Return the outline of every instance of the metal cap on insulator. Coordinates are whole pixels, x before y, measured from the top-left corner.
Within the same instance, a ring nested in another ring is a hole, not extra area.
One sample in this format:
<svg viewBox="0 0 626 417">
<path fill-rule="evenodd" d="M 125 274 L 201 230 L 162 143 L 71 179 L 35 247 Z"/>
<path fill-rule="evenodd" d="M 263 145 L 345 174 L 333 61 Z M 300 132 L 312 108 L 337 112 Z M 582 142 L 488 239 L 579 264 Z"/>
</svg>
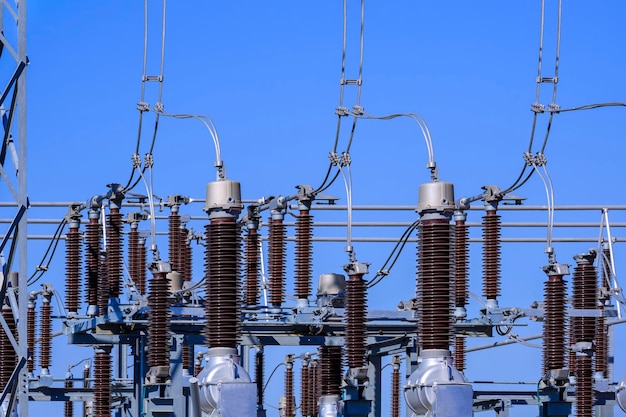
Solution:
<svg viewBox="0 0 626 417">
<path fill-rule="evenodd" d="M 216 212 L 228 213 L 237 217 L 243 208 L 241 200 L 240 182 L 224 179 L 208 183 L 206 190 L 206 202 L 203 210 L 210 215 Z"/>
<path fill-rule="evenodd" d="M 597 255 L 596 249 L 591 248 L 588 253 L 578 254 L 573 257 L 573 258 L 579 265 L 584 264 L 593 264 L 594 261 Z"/>
<path fill-rule="evenodd" d="M 346 286 L 346 281 L 345 276 L 341 274 L 331 273 L 321 274 L 318 280 L 318 288 L 317 295 L 336 295 L 340 293 L 345 290 Z"/>
<path fill-rule="evenodd" d="M 542 267 L 543 270 L 546 275 L 551 276 L 560 276 L 569 275 L 570 271 L 569 270 L 569 264 L 552 263 Z"/>
<path fill-rule="evenodd" d="M 431 212 L 444 213 L 453 213 L 455 208 L 454 197 L 454 187 L 452 183 L 439 181 L 434 181 L 419 185 L 417 211 L 420 215 Z"/>
</svg>

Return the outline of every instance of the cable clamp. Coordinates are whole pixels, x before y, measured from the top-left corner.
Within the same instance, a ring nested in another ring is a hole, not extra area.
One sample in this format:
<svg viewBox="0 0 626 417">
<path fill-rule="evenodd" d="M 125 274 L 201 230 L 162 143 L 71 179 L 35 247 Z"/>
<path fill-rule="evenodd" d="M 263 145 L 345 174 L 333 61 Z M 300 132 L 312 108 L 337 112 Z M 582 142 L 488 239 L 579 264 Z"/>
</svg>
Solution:
<svg viewBox="0 0 626 417">
<path fill-rule="evenodd" d="M 359 78 L 358 80 L 344 80 L 344 84 L 347 85 L 354 85 L 361 86 L 362 82 Z"/>
<path fill-rule="evenodd" d="M 146 112 L 150 110 L 149 105 L 148 103 L 142 102 L 138 102 L 137 105 L 137 109 L 142 112 Z"/>
<path fill-rule="evenodd" d="M 341 166 L 349 166 L 351 163 L 351 158 L 349 153 L 348 152 L 344 152 L 342 153 L 341 162 Z"/>
<path fill-rule="evenodd" d="M 139 154 L 133 154 L 131 157 L 133 168 L 139 168 L 141 165 L 141 159 Z"/>
<path fill-rule="evenodd" d="M 163 103 L 157 102 L 155 105 L 155 109 L 154 107 L 155 112 L 159 113 L 163 113 L 164 111 L 164 107 Z"/>
<path fill-rule="evenodd" d="M 533 155 L 529 152 L 524 152 L 523 157 L 525 161 L 527 166 L 533 166 L 535 162 L 535 159 Z"/>
<path fill-rule="evenodd" d="M 356 105 L 351 109 L 353 109 L 352 113 L 356 116 L 362 116 L 364 113 L 364 109 L 362 106 Z"/>
<path fill-rule="evenodd" d="M 559 114 L 561 109 L 560 105 L 553 103 L 552 103 L 548 105 L 548 111 L 552 113 Z"/>
<path fill-rule="evenodd" d="M 341 117 L 347 116 L 349 115 L 349 111 L 348 108 L 340 106 L 335 109 L 335 114 L 336 114 Z"/>
<path fill-rule="evenodd" d="M 547 163 L 547 158 L 546 158 L 544 153 L 540 152 L 538 152 L 536 158 L 535 157 L 536 165 L 539 166 L 545 166 Z"/>
<path fill-rule="evenodd" d="M 537 103 L 533 103 L 532 105 L 531 103 L 531 111 L 535 113 L 544 113 L 545 111 L 545 106 L 542 104 Z"/>
<path fill-rule="evenodd" d="M 329 158 L 333 166 L 338 166 L 341 161 L 341 160 L 336 152 L 329 152 Z"/>
<path fill-rule="evenodd" d="M 153 155 L 149 153 L 145 155 L 145 166 L 148 168 L 152 167 L 154 164 L 154 162 Z"/>
</svg>

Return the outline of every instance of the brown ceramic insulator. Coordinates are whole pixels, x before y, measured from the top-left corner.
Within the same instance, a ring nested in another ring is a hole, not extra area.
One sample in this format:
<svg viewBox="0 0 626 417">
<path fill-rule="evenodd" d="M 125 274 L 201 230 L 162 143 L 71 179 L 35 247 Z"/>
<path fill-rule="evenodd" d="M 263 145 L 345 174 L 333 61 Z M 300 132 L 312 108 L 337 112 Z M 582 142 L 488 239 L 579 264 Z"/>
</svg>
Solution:
<svg viewBox="0 0 626 417">
<path fill-rule="evenodd" d="M 550 275 L 544 286 L 544 311 L 543 334 L 544 347 L 543 352 L 543 372 L 545 376 L 551 370 L 562 369 L 566 368 L 567 336 L 566 307 L 566 283 L 561 275 Z"/>
<path fill-rule="evenodd" d="M 310 386 L 309 366 L 307 361 L 303 361 L 301 369 L 301 416 L 305 417 L 310 415 L 309 408 L 309 400 L 308 396 L 310 395 Z"/>
<path fill-rule="evenodd" d="M 568 353 L 567 364 L 569 370 L 569 374 L 573 376 L 576 374 L 576 352 L 570 348 Z M 569 325 L 568 336 L 570 345 L 574 344 L 575 337 L 574 334 L 574 326 L 577 324 L 574 316 L 569 319 Z"/>
<path fill-rule="evenodd" d="M 608 368 L 609 358 L 608 358 L 607 327 L 605 317 L 602 316 L 597 318 L 597 332 L 595 346 L 595 371 L 601 373 L 604 378 L 608 378 Z M 598 308 L 604 310 L 603 305 Z"/>
<path fill-rule="evenodd" d="M 462 371 L 466 369 L 466 344 L 465 337 L 460 337 L 455 337 L 454 358 L 454 362 L 456 370 Z"/>
<path fill-rule="evenodd" d="M 391 388 L 392 388 L 391 393 L 391 417 L 400 417 L 400 369 L 393 369 L 392 373 Z"/>
<path fill-rule="evenodd" d="M 34 370 L 34 365 L 36 356 L 35 349 L 35 343 L 36 321 L 36 313 L 34 307 L 29 307 L 27 313 L 27 344 L 29 355 L 28 362 L 27 360 L 28 371 L 31 372 Z M 1 344 L 4 345 L 3 341 Z"/>
<path fill-rule="evenodd" d="M 112 208 L 110 212 L 107 216 L 107 247 L 108 269 L 109 291 L 109 297 L 118 297 L 120 293 L 122 274 L 122 238 L 123 222 L 122 215 L 117 208 Z"/>
<path fill-rule="evenodd" d="M 495 300 L 500 294 L 501 242 L 501 225 L 500 216 L 494 211 L 487 211 L 487 213 L 483 218 L 483 297 L 486 299 L 491 299 Z"/>
<path fill-rule="evenodd" d="M 467 279 L 468 275 L 469 233 L 469 229 L 464 221 L 457 221 L 455 225 L 455 305 L 458 307 L 464 307 L 468 301 L 469 292 Z"/>
<path fill-rule="evenodd" d="M 308 210 L 301 210 L 299 215 L 296 220 L 295 243 L 295 291 L 297 299 L 308 299 L 311 292 L 312 268 L 312 223 L 313 216 L 310 215 Z"/>
<path fill-rule="evenodd" d="M 202 370 L 203 370 L 201 363 L 196 363 L 194 366 L 194 370 L 193 375 L 197 377 Z"/>
<path fill-rule="evenodd" d="M 321 395 L 339 395 L 341 391 L 342 375 L 342 346 L 320 346 L 319 350 L 320 354 L 321 378 Z"/>
<path fill-rule="evenodd" d="M 0 391 L 4 390 L 17 364 L 17 356 L 9 339 L 3 328 L 0 328 Z M 17 338 L 16 325 L 12 311 L 8 306 L 7 306 L 2 309 L 2 314 L 12 335 Z"/>
<path fill-rule="evenodd" d="M 138 278 L 138 268 L 139 246 L 139 234 L 137 229 L 133 227 L 130 231 L 128 237 L 128 268 L 130 277 L 135 284 L 136 287 L 139 292 L 142 293 L 139 289 Z"/>
<path fill-rule="evenodd" d="M 453 282 L 454 272 L 454 261 L 453 230 L 446 220 L 428 220 L 421 223 L 419 227 L 418 252 L 418 283 L 417 288 L 419 319 L 418 326 L 418 339 L 422 349 L 449 349 L 452 335 Z"/>
<path fill-rule="evenodd" d="M 51 318 L 51 312 L 52 308 L 49 302 L 44 302 L 41 307 L 40 324 L 40 364 L 41 368 L 49 369 L 51 362 L 51 337 L 52 333 Z"/>
<path fill-rule="evenodd" d="M 64 417 L 73 417 L 73 403 L 70 399 L 64 403 Z M 73 387 L 73 381 L 70 379 L 66 379 L 64 383 L 64 386 L 66 390 L 66 392 L 69 392 Z"/>
<path fill-rule="evenodd" d="M 110 285 L 108 269 L 109 265 L 108 260 L 108 254 L 104 252 L 100 253 L 98 270 L 97 303 L 99 314 L 103 315 L 103 314 L 107 313 L 108 307 L 108 303 L 110 291 Z"/>
<path fill-rule="evenodd" d="M 576 357 L 576 417 L 592 417 L 594 414 L 594 410 L 593 406 L 594 400 L 592 370 L 592 357 L 585 355 Z"/>
<path fill-rule="evenodd" d="M 281 306 L 285 299 L 285 270 L 286 248 L 286 229 L 282 219 L 271 219 L 269 227 L 268 260 L 270 299 L 271 306 Z"/>
<path fill-rule="evenodd" d="M 80 236 L 78 227 L 71 227 L 66 237 L 66 307 L 68 312 L 78 313 L 79 308 L 81 285 L 80 275 L 81 263 Z"/>
<path fill-rule="evenodd" d="M 109 353 L 103 352 L 96 352 L 94 362 L 94 373 L 95 377 L 94 388 L 94 417 L 110 417 L 111 415 L 110 405 L 111 399 L 111 357 Z"/>
<path fill-rule="evenodd" d="M 235 348 L 237 345 L 240 326 L 240 296 L 239 292 L 241 271 L 240 236 L 240 230 L 235 218 L 212 219 L 210 224 L 206 226 L 205 268 L 206 274 L 206 287 L 205 312 L 207 320 L 205 331 L 205 340 L 209 347 L 222 347 Z"/>
<path fill-rule="evenodd" d="M 150 282 L 150 290 L 148 298 L 148 304 L 150 311 L 150 317 L 148 329 L 148 363 L 150 367 L 169 366 L 169 324 L 171 315 L 168 301 L 169 285 L 166 273 L 160 272 L 154 274 Z"/>
<path fill-rule="evenodd" d="M 183 228 L 179 230 L 179 233 L 181 244 L 182 280 L 187 282 L 192 280 L 192 251 L 190 243 L 192 243 L 187 241 L 188 229 Z"/>
<path fill-rule="evenodd" d="M 586 262 L 577 264 L 574 270 L 573 281 L 572 307 L 576 309 L 596 310 L 597 306 L 597 277 L 596 268 L 591 264 Z M 574 329 L 574 343 L 581 342 L 591 342 L 595 339 L 596 331 L 596 321 L 595 317 L 573 317 L 572 321 Z"/>
<path fill-rule="evenodd" d="M 317 406 L 321 392 L 321 368 L 316 360 L 311 365 L 309 372 L 311 379 L 309 400 L 310 402 L 310 410 L 312 411 L 311 415 L 317 416 L 318 412 L 318 408 Z"/>
<path fill-rule="evenodd" d="M 183 268 L 181 256 L 180 226 L 181 225 L 180 216 L 178 213 L 174 212 L 168 216 L 168 239 L 169 259 L 172 269 L 182 274 L 182 268 Z"/>
<path fill-rule="evenodd" d="M 293 394 L 293 368 L 290 366 L 288 366 L 285 372 L 284 382 L 285 384 L 284 388 L 285 390 L 284 394 L 285 398 L 285 402 L 284 417 L 294 417 L 295 415 L 294 399 Z"/>
<path fill-rule="evenodd" d="M 257 229 L 251 228 L 253 229 L 249 229 L 245 241 L 245 305 L 252 306 L 258 305 L 259 293 L 259 274 L 260 268 L 259 243 L 259 237 Z"/>
<path fill-rule="evenodd" d="M 264 380 L 264 351 L 261 349 L 257 349 L 255 356 L 255 382 L 257 386 L 257 407 L 262 408 L 264 401 L 264 394 L 263 389 L 265 381 Z"/>
<path fill-rule="evenodd" d="M 147 292 L 146 281 L 147 269 L 146 265 L 147 249 L 145 245 L 145 240 L 140 240 L 138 246 L 137 272 L 137 279 L 136 283 L 138 290 L 141 294 L 145 294 Z"/>
<path fill-rule="evenodd" d="M 94 306 L 98 304 L 97 300 L 98 288 L 99 261 L 100 251 L 100 237 L 101 233 L 100 226 L 97 219 L 90 219 L 85 231 L 85 246 L 86 254 L 85 258 L 86 262 L 86 284 L 87 288 L 86 299 L 87 304 Z"/>
<path fill-rule="evenodd" d="M 348 368 L 360 368 L 365 366 L 366 362 L 366 331 L 365 320 L 367 304 L 366 287 L 362 274 L 354 274 L 349 276 L 349 280 L 346 284 L 346 322 L 345 333 L 347 364 Z"/>
<path fill-rule="evenodd" d="M 182 353 L 183 369 L 190 371 L 192 371 L 193 366 L 193 351 L 192 347 L 186 344 L 183 344 L 182 349 Z"/>
</svg>

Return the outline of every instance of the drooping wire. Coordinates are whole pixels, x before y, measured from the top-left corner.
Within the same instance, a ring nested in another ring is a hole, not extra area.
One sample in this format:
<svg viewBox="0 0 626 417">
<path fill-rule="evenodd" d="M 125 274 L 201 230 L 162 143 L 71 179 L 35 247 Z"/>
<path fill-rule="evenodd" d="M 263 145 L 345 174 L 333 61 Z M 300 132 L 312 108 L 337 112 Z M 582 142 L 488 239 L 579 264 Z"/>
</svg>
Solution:
<svg viewBox="0 0 626 417">
<path fill-rule="evenodd" d="M 347 170 L 348 172 L 347 177 L 343 169 L 343 163 L 339 166 L 339 170 L 343 178 L 346 193 L 347 203 L 347 228 L 346 249 L 350 254 L 351 258 L 353 254 L 351 242 L 352 242 L 352 179 L 350 167 L 350 163 L 347 163 Z"/>
<path fill-rule="evenodd" d="M 274 374 L 278 369 L 281 365 L 287 365 L 283 362 L 282 362 L 277 365 L 276 366 L 270 374 L 262 389 L 262 393 L 264 393 L 271 379 Z"/>
<path fill-rule="evenodd" d="M 374 277 L 370 280 L 367 286 L 368 289 L 373 287 L 382 281 L 391 271 L 394 266 L 412 233 L 416 230 L 420 222 L 419 218 L 405 230 L 385 261 L 381 267 L 376 273 Z M 388 266 L 387 266 L 390 262 L 392 263 Z"/>
<path fill-rule="evenodd" d="M 144 38 L 143 65 L 141 87 L 141 98 L 138 104 L 139 116 L 137 141 L 134 155 L 133 156 L 133 167 L 128 181 L 124 189 L 125 193 L 131 190 L 141 181 L 141 178 L 134 179 L 136 173 L 139 167 L 135 160 L 138 156 L 141 142 L 143 123 L 143 113 L 149 110 L 149 106 L 145 101 L 146 82 L 154 80 L 147 76 L 148 32 L 148 0 L 144 0 Z M 151 142 L 148 154 L 152 154 L 156 140 L 160 115 L 158 114 L 163 108 L 162 101 L 165 55 L 166 16 L 166 0 L 163 0 L 162 13 L 162 17 L 160 69 L 159 75 L 157 79 L 159 86 L 157 100 L 155 107 L 158 110 L 155 119 Z M 141 171 L 145 172 L 146 167 L 144 166 Z"/>
<path fill-rule="evenodd" d="M 533 158 L 532 163 L 534 171 L 536 171 L 543 183 L 546 194 L 548 211 L 547 228 L 546 249 L 547 253 L 552 253 L 552 233 L 554 217 L 554 192 L 551 180 L 548 174 L 544 163 L 542 166 L 545 173 L 545 177 L 538 168 L 538 166 Z"/>
<path fill-rule="evenodd" d="M 47 271 L 56 251 L 59 242 L 65 226 L 67 225 L 67 219 L 63 218 L 59 224 L 52 238 L 48 247 L 34 273 L 28 278 L 27 283 L 28 286 L 35 284 L 43 275 Z"/>
</svg>

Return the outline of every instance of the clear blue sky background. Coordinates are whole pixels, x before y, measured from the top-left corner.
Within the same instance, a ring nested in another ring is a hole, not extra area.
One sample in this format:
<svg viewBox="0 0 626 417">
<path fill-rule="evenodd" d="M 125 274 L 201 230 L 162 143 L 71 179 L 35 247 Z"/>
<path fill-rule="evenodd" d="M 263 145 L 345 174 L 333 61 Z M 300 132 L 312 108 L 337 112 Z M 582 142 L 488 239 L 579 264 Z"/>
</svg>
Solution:
<svg viewBox="0 0 626 417">
<path fill-rule="evenodd" d="M 163 102 L 167 112 L 209 114 L 217 125 L 228 176 L 241 182 L 244 198 L 291 194 L 298 183 L 317 185 L 323 178 L 334 139 L 341 65 L 342 1 L 329 2 L 236 2 L 170 1 L 168 5 Z M 441 179 L 454 182 L 457 196 L 480 194 L 483 184 L 507 186 L 517 177 L 530 134 L 539 42 L 540 1 L 445 2 L 383 1 L 366 3 L 365 49 L 361 103 L 367 112 L 378 115 L 415 111 L 424 117 L 431 130 Z M 31 201 L 85 201 L 89 196 L 106 192 L 106 183 L 127 181 L 136 142 L 143 47 L 143 2 L 30 1 L 28 12 L 28 88 L 29 188 Z M 556 115 L 546 152 L 557 204 L 624 204 L 625 183 L 622 165 L 626 108 L 608 108 Z M 626 3 L 616 1 L 564 3 L 557 103 L 564 107 L 611 101 L 626 101 L 626 61 L 624 55 Z M 391 121 L 359 121 L 351 153 L 355 204 L 416 204 L 418 184 L 428 181 L 426 150 L 418 128 L 412 121 L 398 119 Z M 203 199 L 205 184 L 215 178 L 213 144 L 200 122 L 162 119 L 154 153 L 154 193 L 164 197 L 175 193 Z M 542 300 L 545 277 L 540 268 L 548 262 L 541 244 L 503 245 L 503 306 L 529 307 L 534 300 Z M 469 355 L 468 379 L 536 382 L 541 375 L 540 350 L 522 346 L 511 346 Z M 395 271 L 369 295 L 371 308 L 391 309 L 414 292 L 415 248 L 408 245 Z M 316 247 L 314 274 L 340 271 L 347 258 L 341 244 Z M 543 76 L 553 76 L 556 35 L 556 2 L 547 2 Z M 151 1 L 148 75 L 158 75 L 160 52 L 160 2 Z M 358 2 L 349 2 L 347 78 L 356 78 L 358 67 Z M 392 245 L 355 244 L 358 258 L 376 272 Z M 54 375 L 61 377 L 72 360 L 93 354 L 87 348 L 74 354 L 59 337 L 55 344 Z M 515 194 L 526 196 L 528 205 L 546 205 L 543 183 L 536 176 Z M 558 261 L 573 264 L 572 257 L 595 244 L 556 244 Z M 481 269 L 480 246 L 472 245 L 471 290 L 480 295 Z M 555 221 L 599 221 L 599 212 L 574 215 L 557 212 Z M 62 289 L 63 261 L 59 255 L 46 279 Z M 283 379 L 275 377 L 268 389 L 267 402 L 276 406 Z M 506 231 L 506 236 L 545 236 L 545 228 Z M 544 214 L 524 217 L 503 212 L 503 221 L 544 220 Z M 541 325 L 532 323 L 515 331 L 521 336 L 541 333 Z M 626 360 L 618 356 L 614 364 L 617 381 L 626 373 Z M 291 350 L 277 350 L 268 361 L 267 372 Z M 563 236 L 598 236 L 598 231 L 555 231 Z M 344 186 L 338 182 L 328 191 L 345 202 Z M 156 84 L 148 85 L 146 101 L 153 106 L 156 100 Z M 541 117 L 538 125 L 537 143 L 544 138 L 547 115 Z M 621 243 L 615 246 L 618 277 L 623 268 Z M 347 87 L 344 105 L 354 105 L 356 88 Z M 377 220 L 414 220 L 416 214 L 385 216 Z M 62 217 L 64 212 L 33 212 L 30 217 Z M 616 350 L 625 342 L 624 328 L 616 328 Z M 536 409 L 517 407 L 511 415 L 534 415 Z M 550 102 L 551 85 L 545 84 L 540 103 Z M 195 252 L 197 280 L 201 275 L 202 255 Z M 344 150 L 349 131 L 342 130 L 339 149 Z M 41 255 L 35 252 L 28 255 L 33 269 Z M 146 116 L 145 132 L 151 131 L 153 115 Z M 145 134 L 140 154 L 147 152 L 149 135 Z M 199 205 L 182 211 L 201 216 Z M 472 212 L 469 221 L 479 221 L 481 214 Z M 479 306 L 472 299 L 471 313 L 476 314 Z M 484 339 L 470 341 L 471 346 L 488 342 Z M 166 240 L 158 244 L 166 254 Z M 617 212 L 611 220 L 624 221 Z M 399 237 L 400 229 L 388 234 Z"/>
</svg>

